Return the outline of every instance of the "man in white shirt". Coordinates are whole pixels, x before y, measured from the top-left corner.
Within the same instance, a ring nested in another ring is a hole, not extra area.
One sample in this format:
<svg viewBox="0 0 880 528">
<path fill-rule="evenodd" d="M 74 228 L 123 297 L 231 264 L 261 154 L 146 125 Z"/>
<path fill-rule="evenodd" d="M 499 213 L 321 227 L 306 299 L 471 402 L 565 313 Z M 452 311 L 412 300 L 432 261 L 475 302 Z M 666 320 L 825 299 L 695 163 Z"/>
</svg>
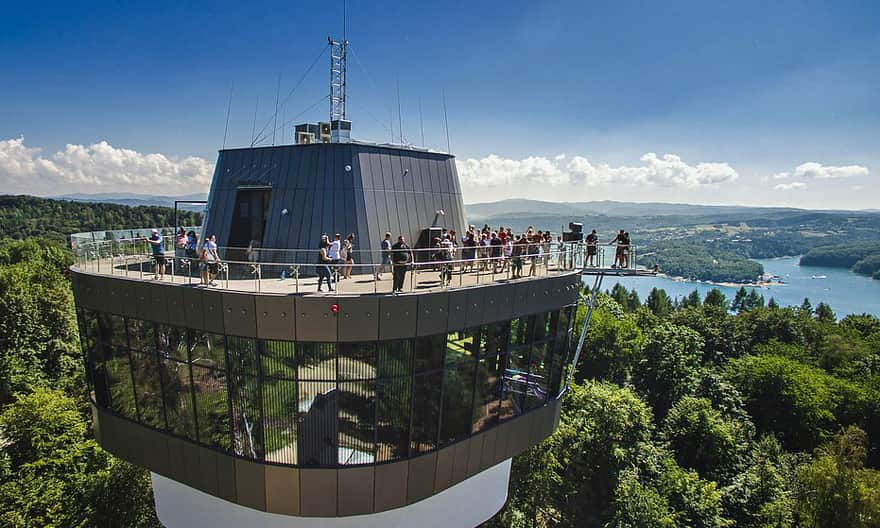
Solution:
<svg viewBox="0 0 880 528">
<path fill-rule="evenodd" d="M 327 251 L 327 255 L 331 260 L 331 267 L 333 271 L 335 280 L 338 282 L 339 278 L 339 267 L 342 262 L 340 253 L 341 249 L 341 235 L 337 232 Z"/>
</svg>

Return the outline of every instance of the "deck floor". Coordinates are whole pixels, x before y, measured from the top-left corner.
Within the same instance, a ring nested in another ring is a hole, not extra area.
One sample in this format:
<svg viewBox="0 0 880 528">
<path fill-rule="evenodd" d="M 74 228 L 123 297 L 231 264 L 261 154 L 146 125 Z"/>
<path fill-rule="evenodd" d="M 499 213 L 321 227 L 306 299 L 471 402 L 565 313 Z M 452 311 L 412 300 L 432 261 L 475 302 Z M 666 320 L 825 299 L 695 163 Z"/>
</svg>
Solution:
<svg viewBox="0 0 880 528">
<path fill-rule="evenodd" d="M 203 286 L 197 274 L 190 275 L 176 269 L 174 274 L 167 273 L 160 279 L 154 279 L 152 260 L 129 259 L 123 264 L 117 259 L 103 258 L 77 264 L 76 269 L 83 272 L 147 281 L 233 291 L 258 292 L 272 294 L 343 295 L 392 294 L 392 275 L 390 271 L 383 272 L 378 280 L 371 273 L 352 274 L 351 278 L 334 281 L 334 291 L 328 291 L 325 284 L 322 293 L 317 290 L 318 279 L 314 275 L 314 266 L 305 266 L 302 271 L 310 276 L 280 278 L 281 265 L 267 266 L 272 272 L 270 276 L 260 267 L 260 279 L 251 265 L 240 265 L 238 269 L 230 267 L 225 273 L 221 271 L 215 286 Z M 582 270 L 560 267 L 551 260 L 546 265 L 539 263 L 531 276 L 531 264 L 524 264 L 522 278 L 513 278 L 508 269 L 496 273 L 490 268 L 483 270 L 463 271 L 459 266 L 454 269 L 452 279 L 447 285 L 440 281 L 440 271 L 429 265 L 420 265 L 416 271 L 407 271 L 403 293 L 433 292 L 448 289 L 486 284 L 528 280 L 581 272 L 583 275 L 628 276 L 653 276 L 651 270 L 589 267 Z M 245 278 L 226 278 L 227 273 L 233 277 L 237 276 Z"/>
</svg>

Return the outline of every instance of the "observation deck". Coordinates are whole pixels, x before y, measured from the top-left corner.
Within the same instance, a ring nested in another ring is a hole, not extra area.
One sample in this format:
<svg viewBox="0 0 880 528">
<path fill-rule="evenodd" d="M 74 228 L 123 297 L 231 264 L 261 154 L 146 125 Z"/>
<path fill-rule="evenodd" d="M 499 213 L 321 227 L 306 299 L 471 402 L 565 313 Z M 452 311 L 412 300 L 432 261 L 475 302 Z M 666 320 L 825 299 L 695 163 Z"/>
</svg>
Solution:
<svg viewBox="0 0 880 528">
<path fill-rule="evenodd" d="M 377 280 L 378 264 L 355 264 L 333 292 L 317 292 L 313 250 L 297 250 L 301 262 L 279 262 L 274 251 L 262 250 L 243 261 L 221 260 L 215 286 L 200 285 L 198 264 L 175 250 L 171 236 L 165 236 L 166 272 L 161 281 L 143 231 L 104 241 L 81 235 L 72 236 L 76 259 L 71 274 L 88 369 L 96 436 L 101 445 L 118 456 L 153 471 L 157 495 L 167 503 L 198 492 L 250 509 L 297 518 L 362 516 L 386 512 L 381 523 L 396 525 L 386 515 L 440 497 L 466 493 L 455 487 L 477 476 L 506 480 L 510 458 L 547 437 L 556 427 L 573 347 L 573 315 L 580 291 L 586 247 L 582 244 L 547 245 L 522 256 L 522 277 L 513 277 L 511 258 L 453 255 L 445 261 L 433 261 L 427 251 L 414 250 L 402 294 L 392 294 L 389 269 Z M 602 246 L 589 273 L 640 274 L 645 270 L 602 266 L 614 248 Z M 381 257 L 362 251 L 354 260 L 381 261 Z M 219 248 L 222 256 L 242 254 L 238 248 Z"/>
</svg>

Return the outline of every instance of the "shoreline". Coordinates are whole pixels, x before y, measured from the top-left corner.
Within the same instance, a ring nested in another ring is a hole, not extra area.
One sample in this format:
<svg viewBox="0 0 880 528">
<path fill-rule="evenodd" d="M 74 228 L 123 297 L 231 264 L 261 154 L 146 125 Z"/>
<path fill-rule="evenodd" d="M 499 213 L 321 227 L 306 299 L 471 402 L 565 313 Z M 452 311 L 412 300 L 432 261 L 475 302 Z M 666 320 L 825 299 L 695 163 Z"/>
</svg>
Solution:
<svg viewBox="0 0 880 528">
<path fill-rule="evenodd" d="M 680 282 L 685 282 L 697 284 L 708 284 L 706 285 L 734 288 L 744 287 L 763 288 L 768 288 L 771 286 L 780 286 L 786 284 L 780 282 L 763 280 L 752 282 L 734 282 L 691 279 L 683 277 L 665 274 L 666 273 L 658 273 L 657 276 Z"/>
</svg>

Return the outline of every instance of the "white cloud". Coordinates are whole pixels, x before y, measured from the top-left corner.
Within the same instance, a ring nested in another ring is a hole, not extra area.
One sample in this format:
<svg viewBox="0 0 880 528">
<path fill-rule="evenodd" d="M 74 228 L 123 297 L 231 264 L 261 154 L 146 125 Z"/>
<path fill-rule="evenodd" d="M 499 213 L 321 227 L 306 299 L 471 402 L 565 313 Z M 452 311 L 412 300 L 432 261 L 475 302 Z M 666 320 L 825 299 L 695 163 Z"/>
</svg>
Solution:
<svg viewBox="0 0 880 528">
<path fill-rule="evenodd" d="M 530 157 L 519 160 L 503 158 L 493 154 L 481 159 L 460 160 L 456 163 L 463 184 L 477 186 L 495 186 L 522 183 L 534 183 L 554 185 L 595 186 L 622 183 L 628 185 L 653 185 L 680 188 L 697 188 L 731 182 L 740 177 L 728 163 L 702 162 L 691 166 L 676 155 L 666 154 L 659 158 L 655 153 L 647 153 L 640 157 L 641 164 L 636 166 L 621 166 L 613 167 L 605 163 L 595 164 L 582 156 L 574 156 L 566 162 L 567 157 L 563 154 L 555 156 L 552 160 L 544 157 Z"/>
<path fill-rule="evenodd" d="M 797 166 L 793 171 L 777 173 L 773 175 L 773 179 L 785 179 L 793 177 L 805 179 L 840 179 L 865 176 L 870 174 L 869 168 L 858 165 L 836 166 L 828 166 L 815 162 L 806 162 Z"/>
<path fill-rule="evenodd" d="M 163 194 L 206 190 L 213 176 L 213 163 L 198 157 L 174 158 L 159 154 L 144 154 L 131 149 L 117 148 L 103 141 L 88 146 L 69 144 L 62 150 L 48 156 L 43 156 L 40 149 L 27 146 L 22 137 L 0 141 L 0 179 L 3 183 L 2 192 L 45 193 L 55 194 L 72 191 L 102 191 L 148 192 Z"/>
<path fill-rule="evenodd" d="M 795 181 L 797 182 L 783 183 L 778 184 L 773 188 L 776 190 L 802 190 L 807 188 L 807 184 L 803 182 L 799 182 Z"/>
</svg>

